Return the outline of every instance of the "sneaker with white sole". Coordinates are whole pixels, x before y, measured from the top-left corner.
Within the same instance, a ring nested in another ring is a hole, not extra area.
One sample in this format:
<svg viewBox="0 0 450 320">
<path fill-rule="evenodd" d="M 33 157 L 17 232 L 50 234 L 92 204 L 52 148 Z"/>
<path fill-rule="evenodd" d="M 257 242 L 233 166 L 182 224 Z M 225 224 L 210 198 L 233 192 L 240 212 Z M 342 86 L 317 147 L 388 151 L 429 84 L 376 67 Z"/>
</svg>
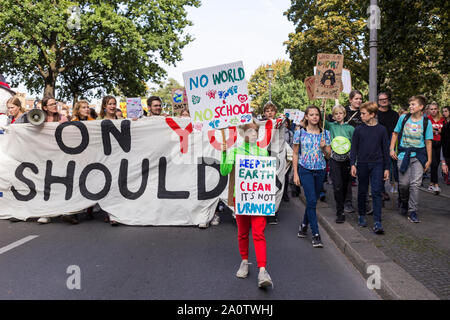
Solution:
<svg viewBox="0 0 450 320">
<path fill-rule="evenodd" d="M 408 216 L 408 220 L 413 223 L 418 223 L 421 221 L 418 218 L 417 213 L 415 211 L 411 211 Z"/>
<path fill-rule="evenodd" d="M 344 204 L 344 212 L 347 213 L 354 213 L 355 211 L 352 204 L 348 203 L 349 204 Z"/>
<path fill-rule="evenodd" d="M 298 237 L 301 238 L 306 238 L 307 236 L 307 226 L 306 226 L 302 224 L 299 226 Z"/>
<path fill-rule="evenodd" d="M 47 224 L 51 222 L 51 219 L 48 217 L 42 217 L 40 218 L 36 221 L 40 224 Z"/>
<path fill-rule="evenodd" d="M 319 234 L 317 234 L 312 237 L 312 243 L 313 247 L 318 248 L 323 248 L 323 244 L 321 240 L 321 238 Z"/>
<path fill-rule="evenodd" d="M 208 228 L 208 224 L 206 223 L 201 223 L 197 226 L 201 229 L 204 229 Z"/>
<path fill-rule="evenodd" d="M 435 185 L 434 188 L 434 193 L 437 195 L 439 195 L 440 191 L 441 193 L 441 188 L 437 185 Z"/>
<path fill-rule="evenodd" d="M 216 226 L 220 224 L 220 218 L 218 214 L 215 214 L 211 222 L 211 225 Z"/>
<path fill-rule="evenodd" d="M 258 287 L 263 288 L 271 286 L 273 286 L 273 283 L 271 278 L 266 269 L 260 269 L 260 271 L 258 275 Z"/>
<path fill-rule="evenodd" d="M 243 260 L 241 263 L 239 268 L 236 274 L 237 277 L 240 278 L 246 278 L 248 276 L 249 270 L 248 265 L 250 264 L 252 264 L 247 261 Z"/>
<path fill-rule="evenodd" d="M 426 189 L 430 192 L 435 192 L 435 187 L 433 185 L 429 185 L 428 189 Z"/>
</svg>

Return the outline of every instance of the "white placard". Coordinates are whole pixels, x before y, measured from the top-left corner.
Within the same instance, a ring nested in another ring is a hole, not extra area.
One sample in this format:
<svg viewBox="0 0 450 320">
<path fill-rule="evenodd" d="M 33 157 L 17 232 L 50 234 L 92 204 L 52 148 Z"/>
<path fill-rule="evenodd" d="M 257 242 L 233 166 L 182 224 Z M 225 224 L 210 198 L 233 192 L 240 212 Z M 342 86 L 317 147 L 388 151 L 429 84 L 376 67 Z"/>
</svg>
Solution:
<svg viewBox="0 0 450 320">
<path fill-rule="evenodd" d="M 276 177 L 277 173 L 276 166 L 277 161 L 275 157 L 266 157 L 243 155 L 236 155 L 236 162 L 235 179 L 236 183 L 235 187 L 236 193 L 236 215 L 266 216 L 271 216 L 275 215 L 276 185 Z"/>
<path fill-rule="evenodd" d="M 183 77 L 188 98 L 188 102 L 190 114 L 194 129 L 198 131 L 203 130 L 220 129 L 245 124 L 251 122 L 252 118 L 249 95 L 247 89 L 247 83 L 245 79 L 245 73 L 242 61 L 233 63 L 195 70 L 183 73 Z"/>
<path fill-rule="evenodd" d="M 127 98 L 126 100 L 127 118 L 131 119 L 135 118 L 139 118 L 143 116 L 143 109 L 141 103 L 141 98 Z"/>
</svg>

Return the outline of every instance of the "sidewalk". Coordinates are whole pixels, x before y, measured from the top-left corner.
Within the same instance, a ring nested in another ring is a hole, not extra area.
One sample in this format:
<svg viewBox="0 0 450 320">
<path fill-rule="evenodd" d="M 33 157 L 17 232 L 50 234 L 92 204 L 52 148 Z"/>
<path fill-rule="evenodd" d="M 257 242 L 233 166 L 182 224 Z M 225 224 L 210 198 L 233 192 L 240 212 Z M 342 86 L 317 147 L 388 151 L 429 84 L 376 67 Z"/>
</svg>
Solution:
<svg viewBox="0 0 450 320">
<path fill-rule="evenodd" d="M 383 264 L 382 269 L 390 271 L 384 273 L 385 279 L 381 282 L 386 292 L 379 292 L 384 298 L 393 299 L 450 299 L 450 187 L 440 183 L 443 196 L 437 196 L 424 191 L 420 195 L 420 209 L 418 213 L 421 223 L 413 224 L 397 212 L 397 194 L 390 194 L 391 200 L 385 202 L 382 214 L 383 224 L 385 235 L 376 235 L 371 230 L 373 223 L 373 216 L 367 216 L 368 228 L 361 228 L 357 226 L 357 213 L 346 214 L 346 222 L 342 224 L 335 224 L 335 205 L 332 186 L 326 183 L 327 196 L 325 202 L 318 202 L 317 211 L 320 224 L 332 237 L 338 246 L 356 266 L 366 278 L 366 267 L 371 264 Z M 357 209 L 357 187 L 353 187 L 353 206 Z M 429 180 L 424 180 L 424 184 L 427 188 Z"/>
<path fill-rule="evenodd" d="M 424 191 L 420 193 L 420 204 L 418 214 L 421 223 L 415 224 L 410 222 L 404 217 L 400 215 L 397 209 L 397 194 L 390 194 L 391 200 L 385 201 L 382 213 L 383 226 L 385 230 L 385 235 L 377 235 L 372 232 L 373 216 L 368 216 L 368 228 L 361 228 L 357 226 L 357 213 L 346 214 L 346 224 L 350 224 L 358 233 L 370 242 L 385 255 L 397 264 L 428 289 L 441 299 L 450 299 L 450 194 L 450 187 L 440 183 L 443 196 L 437 196 Z M 318 206 L 319 216 L 327 206 L 334 219 L 335 207 L 332 185 L 325 183 L 327 193 L 326 202 Z M 357 187 L 353 187 L 353 204 L 356 211 L 357 208 Z M 429 180 L 424 180 L 424 186 L 428 187 Z M 333 221 L 334 227 L 339 226 Z"/>
</svg>

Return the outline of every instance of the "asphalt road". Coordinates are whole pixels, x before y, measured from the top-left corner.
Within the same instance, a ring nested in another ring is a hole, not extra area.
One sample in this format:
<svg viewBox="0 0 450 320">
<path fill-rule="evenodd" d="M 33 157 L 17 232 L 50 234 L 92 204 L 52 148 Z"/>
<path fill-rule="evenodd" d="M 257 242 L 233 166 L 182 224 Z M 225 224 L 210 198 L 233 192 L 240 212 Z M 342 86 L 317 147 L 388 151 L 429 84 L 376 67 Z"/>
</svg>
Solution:
<svg viewBox="0 0 450 320">
<path fill-rule="evenodd" d="M 274 282 L 274 288 L 264 289 L 257 288 L 257 269 L 252 240 L 250 250 L 250 276 L 246 279 L 239 279 L 235 275 L 240 263 L 240 257 L 238 252 L 235 222 L 230 213 L 223 213 L 221 225 L 202 230 L 195 227 L 136 227 L 126 226 L 112 227 L 103 222 L 103 216 L 98 214 L 95 220 L 85 220 L 82 215 L 80 225 L 70 225 L 58 219 L 47 225 L 38 225 L 35 221 L 14 223 L 0 219 L 0 299 L 134 299 L 217 300 L 313 299 L 380 299 L 375 292 L 368 289 L 362 276 L 336 247 L 322 228 L 321 233 L 325 248 L 321 249 L 313 248 L 309 238 L 299 239 L 297 233 L 301 213 L 291 204 L 283 203 L 280 212 L 280 223 L 275 226 L 268 225 L 266 229 L 268 270 Z M 81 289 L 68 290 L 67 281 L 74 278 L 73 270 L 67 273 L 69 266 L 79 267 Z M 14 242 L 24 239 L 29 241 L 10 247 Z M 25 238 L 31 235 L 38 236 L 34 238 Z"/>
</svg>

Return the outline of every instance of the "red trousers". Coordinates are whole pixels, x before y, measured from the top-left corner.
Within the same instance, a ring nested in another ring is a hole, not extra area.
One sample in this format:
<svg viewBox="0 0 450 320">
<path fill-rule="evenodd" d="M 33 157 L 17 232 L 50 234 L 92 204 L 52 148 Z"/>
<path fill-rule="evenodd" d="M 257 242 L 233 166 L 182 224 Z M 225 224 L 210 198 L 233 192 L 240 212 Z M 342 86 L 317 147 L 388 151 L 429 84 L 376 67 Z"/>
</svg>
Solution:
<svg viewBox="0 0 450 320">
<path fill-rule="evenodd" d="M 250 226 L 252 229 L 252 233 L 256 256 L 258 268 L 266 267 L 266 242 L 264 232 L 266 224 L 266 216 L 254 216 L 240 215 L 236 214 L 236 220 L 238 228 L 238 241 L 240 254 L 242 259 L 248 260 L 249 242 L 249 238 Z"/>
</svg>

